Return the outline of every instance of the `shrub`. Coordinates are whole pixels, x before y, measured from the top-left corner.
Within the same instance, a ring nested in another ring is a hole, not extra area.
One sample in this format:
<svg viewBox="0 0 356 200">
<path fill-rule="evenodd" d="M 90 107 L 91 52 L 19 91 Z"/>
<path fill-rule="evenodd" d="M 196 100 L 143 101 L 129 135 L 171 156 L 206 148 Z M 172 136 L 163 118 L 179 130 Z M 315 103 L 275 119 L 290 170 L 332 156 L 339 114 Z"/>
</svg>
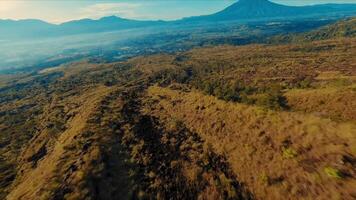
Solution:
<svg viewBox="0 0 356 200">
<path fill-rule="evenodd" d="M 276 84 L 265 87 L 257 88 L 246 85 L 240 81 L 229 81 L 222 79 L 209 79 L 201 80 L 198 79 L 191 82 L 192 85 L 203 92 L 208 95 L 212 95 L 222 100 L 242 103 L 249 104 L 255 104 L 272 109 L 288 109 L 287 100 L 283 95 L 281 86 Z M 249 96 L 254 94 L 259 94 L 258 98 L 252 98 Z"/>
<path fill-rule="evenodd" d="M 283 95 L 282 88 L 283 87 L 277 84 L 273 84 L 275 85 L 270 85 L 266 87 L 262 88 L 259 89 L 259 92 L 262 93 L 256 100 L 255 104 L 272 109 L 277 110 L 287 109 L 288 107 L 287 98 Z"/>
<path fill-rule="evenodd" d="M 303 79 L 299 81 L 298 85 L 298 89 L 299 88 L 303 89 L 310 88 L 313 81 L 313 78 L 311 77 L 307 77 L 303 78 Z"/>
<path fill-rule="evenodd" d="M 288 107 L 287 104 L 287 100 L 283 95 L 279 94 L 263 94 L 265 95 L 261 95 L 258 99 L 257 97 L 255 104 L 261 106 L 276 110 L 284 109 Z"/>
<path fill-rule="evenodd" d="M 337 87 L 341 87 L 348 86 L 352 84 L 352 81 L 351 81 L 347 79 L 337 79 L 338 80 L 334 80 L 332 83 L 333 86 Z"/>
<path fill-rule="evenodd" d="M 326 167 L 325 166 L 324 171 L 328 177 L 339 179 L 341 179 L 343 177 L 341 172 L 339 170 L 332 167 Z"/>
<path fill-rule="evenodd" d="M 266 173 L 262 173 L 260 176 L 260 181 L 261 179 L 262 184 L 267 185 L 271 184 L 270 183 L 270 178 L 269 177 Z"/>
<path fill-rule="evenodd" d="M 206 79 L 208 80 L 201 81 L 198 80 L 192 83 L 195 87 L 201 90 L 206 94 L 215 96 L 220 99 L 227 101 L 240 102 L 242 101 L 242 96 L 244 96 L 244 100 L 246 100 L 247 94 L 252 92 L 252 88 L 248 87 L 245 87 L 244 84 L 238 81 L 229 82 L 223 79 Z"/>
<path fill-rule="evenodd" d="M 235 189 L 232 185 L 232 183 L 233 181 L 225 176 L 225 173 L 224 175 L 223 173 L 219 175 L 219 179 L 220 185 L 226 192 L 229 199 L 231 199 L 236 198 L 237 194 Z"/>
<path fill-rule="evenodd" d="M 294 158 L 298 155 L 297 151 L 293 150 L 295 149 L 290 148 L 286 148 L 282 150 L 283 159 L 284 158 L 289 159 Z"/>
<path fill-rule="evenodd" d="M 203 92 L 204 92 L 209 95 L 213 95 L 214 91 L 214 85 L 212 83 L 208 82 L 206 82 L 203 87 Z"/>
</svg>

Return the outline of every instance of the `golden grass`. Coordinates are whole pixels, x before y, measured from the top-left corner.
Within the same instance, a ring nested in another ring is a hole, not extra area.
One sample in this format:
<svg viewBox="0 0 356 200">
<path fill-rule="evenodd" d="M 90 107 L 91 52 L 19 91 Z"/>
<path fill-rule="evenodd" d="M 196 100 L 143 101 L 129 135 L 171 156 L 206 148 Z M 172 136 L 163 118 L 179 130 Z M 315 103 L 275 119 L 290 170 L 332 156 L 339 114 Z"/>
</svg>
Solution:
<svg viewBox="0 0 356 200">
<path fill-rule="evenodd" d="M 19 172 L 8 199 L 47 199 L 53 196 L 55 190 L 62 189 L 64 177 L 69 175 L 73 191 L 64 197 L 70 199 L 84 199 L 82 195 L 89 192 L 88 188 L 82 187 L 87 177 L 104 167 L 100 164 L 90 169 L 89 165 L 98 160 L 103 152 L 99 147 L 113 147 L 105 141 L 113 139 L 111 131 L 112 122 L 122 121 L 122 117 L 110 116 L 118 114 L 136 116 L 131 113 L 111 112 L 111 106 L 107 110 L 97 109 L 97 104 L 118 85 L 123 84 L 127 90 L 131 86 L 145 88 L 147 79 L 151 82 L 162 82 L 157 75 L 166 71 L 172 72 L 187 72 L 187 78 L 197 78 L 198 82 L 205 79 L 221 78 L 223 83 L 240 80 L 260 89 L 267 84 L 277 83 L 288 88 L 299 87 L 297 82 L 306 77 L 312 80 L 312 89 L 294 90 L 284 90 L 292 108 L 292 112 L 280 112 L 258 107 L 221 101 L 211 96 L 206 96 L 196 91 L 188 92 L 191 85 L 169 89 L 154 86 L 148 89 L 147 96 L 143 97 L 144 106 L 142 111 L 150 117 L 157 117 L 164 130 L 176 133 L 180 127 L 188 127 L 190 132 L 199 134 L 199 143 L 191 144 L 189 139 L 179 149 L 179 153 L 188 149 L 200 149 L 200 138 L 204 139 L 204 146 L 209 147 L 209 152 L 217 152 L 227 158 L 237 176 L 236 180 L 244 182 L 256 197 L 262 199 L 283 199 L 287 197 L 299 200 L 302 196 L 307 199 L 337 197 L 349 200 L 355 184 L 355 179 L 345 177 L 344 179 L 329 179 L 336 174 L 356 174 L 349 161 L 356 156 L 355 125 L 355 87 L 354 82 L 356 62 L 356 38 L 309 43 L 273 46 L 263 45 L 249 45 L 241 47 L 225 46 L 196 49 L 176 55 L 158 55 L 135 58 L 123 63 L 99 64 L 91 64 L 85 61 L 41 71 L 39 75 L 31 76 L 15 79 L 20 83 L 37 83 L 25 92 L 25 97 L 11 98 L 1 106 L 0 111 L 10 111 L 18 107 L 35 102 L 42 103 L 41 114 L 32 114 L 41 122 L 56 122 L 57 119 L 62 121 L 66 130 L 54 133 L 46 129 L 46 123 L 39 125 L 40 133 L 34 132 L 33 138 L 25 148 L 22 155 L 6 156 L 18 160 Z M 203 173 L 195 166 L 184 163 L 182 168 L 184 177 L 192 182 L 200 180 L 201 176 L 206 176 L 209 187 L 202 191 L 208 197 L 218 199 L 217 184 L 226 189 L 227 196 L 236 196 L 231 188 L 231 177 L 217 174 Z M 38 90 L 38 81 L 59 71 L 65 75 L 56 83 L 45 84 Z M 75 137 L 83 138 L 86 131 L 94 131 L 94 136 L 88 138 L 96 143 L 87 151 L 81 150 L 87 140 L 76 140 Z M 130 153 L 134 156 L 142 156 L 142 146 L 147 145 L 150 140 L 143 140 Z M 42 147 L 46 147 L 45 155 L 40 157 L 37 163 L 27 160 L 40 151 Z M 123 140 L 134 141 L 138 135 L 124 134 Z M 78 168 L 74 173 L 64 173 L 74 162 Z M 17 129 L 16 125 L 12 131 L 0 125 L 10 133 L 22 133 L 25 128 Z M 0 78 L 0 84 L 6 85 L 11 81 L 9 77 Z M 4 98 L 22 93 L 17 91 L 3 94 Z M 26 94 L 33 92 L 44 95 L 40 98 Z M 190 151 L 188 157 L 197 156 L 202 153 Z M 168 164 L 174 168 L 180 165 L 176 160 Z M 98 122 L 95 126 L 87 121 L 91 117 Z M 152 178 L 157 175 L 148 171 L 148 177 Z M 123 93 L 123 98 L 137 98 Z M 103 86 L 97 87 L 98 84 L 110 85 L 111 89 Z M 137 105 L 124 104 L 132 109 Z M 111 101 L 120 104 L 122 99 Z M 172 78 L 173 82 L 179 82 L 177 78 Z M 178 134 L 173 143 L 180 139 Z M 15 121 L 16 116 L 7 121 Z M 176 59 L 181 55 L 185 59 Z M 121 174 L 111 178 L 117 179 Z M 351 120 L 347 123 L 340 123 L 347 120 Z M 155 186 L 162 184 L 156 181 Z M 124 171 L 124 167 L 116 167 Z M 114 99 L 118 96 L 109 96 Z M 153 155 L 156 149 L 152 149 Z"/>
<path fill-rule="evenodd" d="M 356 80 L 356 76 L 347 76 L 343 75 L 340 71 L 324 71 L 326 72 L 322 72 L 314 79 L 319 80 L 329 80 L 346 79 L 355 81 Z"/>
<path fill-rule="evenodd" d="M 180 120 L 192 131 L 197 133 L 218 152 L 227 156 L 229 162 L 241 181 L 245 183 L 257 197 L 265 199 L 281 199 L 285 194 L 291 198 L 302 190 L 308 198 L 314 196 L 325 197 L 336 192 L 346 198 L 350 197 L 350 188 L 356 184 L 356 180 L 352 179 L 343 180 L 345 187 L 339 188 L 338 183 L 322 176 L 320 186 L 313 181 L 313 173 L 322 173 L 324 166 L 337 163 L 335 157 L 349 155 L 355 156 L 356 152 L 352 148 L 356 147 L 356 125 L 352 123 L 339 123 L 307 114 L 302 114 L 290 112 L 278 112 L 252 106 L 224 102 L 210 96 L 205 96 L 198 92 L 181 92 L 155 86 L 149 88 L 147 92 L 148 102 L 145 112 L 158 117 L 164 122 L 169 122 L 172 118 Z M 278 180 L 282 177 L 283 187 L 279 186 L 278 181 L 270 186 L 261 186 L 261 181 L 256 175 L 268 171 L 269 179 Z M 286 155 L 281 152 L 286 149 L 291 149 L 299 154 L 293 153 L 293 159 L 285 159 Z M 309 182 L 313 183 L 309 187 L 303 190 L 300 186 Z M 354 174 L 354 169 L 344 166 L 342 169 Z M 322 194 L 319 190 L 327 191 Z"/>
<path fill-rule="evenodd" d="M 336 87 L 329 87 L 313 89 L 298 89 L 288 90 L 285 94 L 288 101 L 288 104 L 293 110 L 306 112 L 307 113 L 312 113 L 322 117 L 334 119 L 340 121 L 356 121 L 356 92 L 354 89 L 355 84 L 350 86 Z"/>
<path fill-rule="evenodd" d="M 23 176 L 17 178 L 17 183 L 14 188 L 6 198 L 10 200 L 27 199 L 35 199 L 46 198 L 53 195 L 53 192 L 61 186 L 60 183 L 56 183 L 56 178 L 63 176 L 60 172 L 70 165 L 70 163 L 77 159 L 69 149 L 63 147 L 73 144 L 75 139 L 74 138 L 79 135 L 86 125 L 86 122 L 91 114 L 95 111 L 96 105 L 103 97 L 109 93 L 112 89 L 101 86 L 100 87 L 91 89 L 77 99 L 77 102 L 81 102 L 81 106 L 76 115 L 68 124 L 68 129 L 60 135 L 60 137 L 56 140 L 52 150 L 50 150 L 44 158 L 38 162 L 37 166 L 33 169 L 22 166 L 24 171 Z M 43 142 L 50 136 L 44 131 L 39 136 L 35 137 L 28 148 L 28 153 L 34 150 L 40 145 L 44 145 Z M 91 155 L 92 160 L 99 155 L 93 155 Z"/>
</svg>

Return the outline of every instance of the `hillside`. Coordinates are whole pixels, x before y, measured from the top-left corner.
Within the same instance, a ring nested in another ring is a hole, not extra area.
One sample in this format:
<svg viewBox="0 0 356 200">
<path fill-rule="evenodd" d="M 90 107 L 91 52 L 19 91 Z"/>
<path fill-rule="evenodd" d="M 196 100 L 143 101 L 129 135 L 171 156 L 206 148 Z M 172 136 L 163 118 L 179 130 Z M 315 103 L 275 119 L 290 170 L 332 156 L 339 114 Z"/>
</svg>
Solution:
<svg viewBox="0 0 356 200">
<path fill-rule="evenodd" d="M 325 26 L 322 27 L 316 30 L 309 32 L 297 34 L 281 35 L 276 36 L 271 38 L 270 42 L 274 43 L 299 42 L 307 42 L 319 40 L 324 40 L 337 38 L 348 37 L 355 37 L 356 35 L 356 18 L 353 17 L 348 19 L 342 20 L 332 24 Z"/>
<path fill-rule="evenodd" d="M 36 73 L 2 76 L 0 88 L 0 199 L 119 199 L 252 199 L 351 199 L 355 197 L 356 126 L 356 89 L 356 57 L 356 39 L 351 37 L 328 40 L 278 45 L 214 46 L 173 54 L 160 54 L 133 58 L 127 61 L 106 64 L 82 62 L 73 63 L 43 70 Z"/>
</svg>

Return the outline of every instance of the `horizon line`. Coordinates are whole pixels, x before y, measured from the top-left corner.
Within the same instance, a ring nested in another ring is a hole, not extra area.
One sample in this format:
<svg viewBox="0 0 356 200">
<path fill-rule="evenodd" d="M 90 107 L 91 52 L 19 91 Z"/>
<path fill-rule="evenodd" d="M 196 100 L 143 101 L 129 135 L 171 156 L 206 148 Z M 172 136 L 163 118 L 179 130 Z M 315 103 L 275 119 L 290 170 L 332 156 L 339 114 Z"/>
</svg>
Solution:
<svg viewBox="0 0 356 200">
<path fill-rule="evenodd" d="M 141 19 L 126 18 L 113 14 L 115 15 L 110 15 L 98 17 L 97 18 L 93 17 L 92 18 L 88 17 L 78 18 L 77 19 L 73 18 L 73 19 L 61 22 L 51 22 L 47 20 L 38 18 L 21 18 L 17 19 L 9 18 L 0 18 L 0 21 L 12 21 L 16 22 L 30 20 L 35 21 L 39 21 L 52 25 L 62 25 L 67 23 L 79 21 L 86 20 L 98 21 L 104 19 L 104 18 L 115 17 L 119 19 L 136 21 L 159 22 L 172 22 L 186 19 L 187 18 L 206 16 L 206 15 L 192 15 L 190 16 L 167 20 L 163 19 L 147 19 L 149 20 Z M 276 3 L 272 1 L 268 0 L 265 0 L 279 5 L 281 5 L 291 7 L 306 7 L 322 5 L 348 5 L 353 4 L 351 5 L 356 5 L 356 1 L 355 3 L 323 3 L 319 4 L 301 5 L 287 5 L 279 3 Z M 241 0 L 239 0 L 229 6 L 226 7 L 220 11 L 213 13 L 207 15 L 211 15 L 212 15 L 222 11 L 240 1 Z"/>
</svg>

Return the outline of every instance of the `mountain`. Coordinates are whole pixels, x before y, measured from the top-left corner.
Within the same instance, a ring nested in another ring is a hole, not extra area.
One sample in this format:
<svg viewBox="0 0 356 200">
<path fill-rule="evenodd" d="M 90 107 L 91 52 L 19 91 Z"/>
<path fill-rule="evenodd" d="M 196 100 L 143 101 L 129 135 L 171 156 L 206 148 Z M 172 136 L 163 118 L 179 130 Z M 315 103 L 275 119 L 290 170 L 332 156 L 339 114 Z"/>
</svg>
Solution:
<svg viewBox="0 0 356 200">
<path fill-rule="evenodd" d="M 250 20 L 257 20 L 292 19 L 290 18 L 298 19 L 310 17 L 328 18 L 333 17 L 340 17 L 356 15 L 356 4 L 328 4 L 309 6 L 288 6 L 277 4 L 267 0 L 239 0 L 239 1 L 221 11 L 211 15 L 192 17 L 180 20 L 167 22 L 163 21 L 144 21 L 125 19 L 114 16 L 104 17 L 98 20 L 88 19 L 84 19 L 67 22 L 59 25 L 50 24 L 39 20 L 21 20 L 17 21 L 11 20 L 0 20 L 0 41 L 5 39 L 14 38 L 50 37 L 77 34 L 107 32 L 127 29 L 147 27 L 153 27 L 159 25 L 197 25 L 196 22 L 216 22 L 236 20 L 243 22 Z"/>
<path fill-rule="evenodd" d="M 48 37 L 70 35 L 74 34 L 91 33 L 95 33 L 112 31 L 135 28 L 149 27 L 157 25 L 161 25 L 167 22 L 162 21 L 142 21 L 126 19 L 114 16 L 108 16 L 97 20 L 89 19 L 84 19 L 71 21 L 57 25 L 48 23 L 40 20 L 0 20 L 0 39 L 19 38 Z"/>
<path fill-rule="evenodd" d="M 32 37 L 43 35 L 47 35 L 49 31 L 50 31 L 57 26 L 40 20 L 32 19 L 27 19 L 25 20 L 0 20 L 0 40 L 3 38 L 10 38 L 27 37 L 31 36 Z"/>
<path fill-rule="evenodd" d="M 139 28 L 151 26 L 160 25 L 166 23 L 163 21 L 142 21 L 126 19 L 115 16 L 107 16 L 109 17 L 104 17 L 98 20 L 86 19 L 72 21 L 59 25 L 58 29 L 61 31 L 66 31 L 66 33 L 90 33 L 110 31 L 126 29 L 135 28 Z"/>
<path fill-rule="evenodd" d="M 309 6 L 288 6 L 279 4 L 266 0 L 239 0 L 239 1 L 221 11 L 211 15 L 202 16 L 187 18 L 186 17 L 185 21 L 214 21 L 237 20 L 252 20 L 261 19 L 282 18 L 284 19 L 288 17 L 303 17 L 319 16 L 344 15 L 352 15 L 356 14 L 356 4 L 328 4 Z"/>
</svg>

